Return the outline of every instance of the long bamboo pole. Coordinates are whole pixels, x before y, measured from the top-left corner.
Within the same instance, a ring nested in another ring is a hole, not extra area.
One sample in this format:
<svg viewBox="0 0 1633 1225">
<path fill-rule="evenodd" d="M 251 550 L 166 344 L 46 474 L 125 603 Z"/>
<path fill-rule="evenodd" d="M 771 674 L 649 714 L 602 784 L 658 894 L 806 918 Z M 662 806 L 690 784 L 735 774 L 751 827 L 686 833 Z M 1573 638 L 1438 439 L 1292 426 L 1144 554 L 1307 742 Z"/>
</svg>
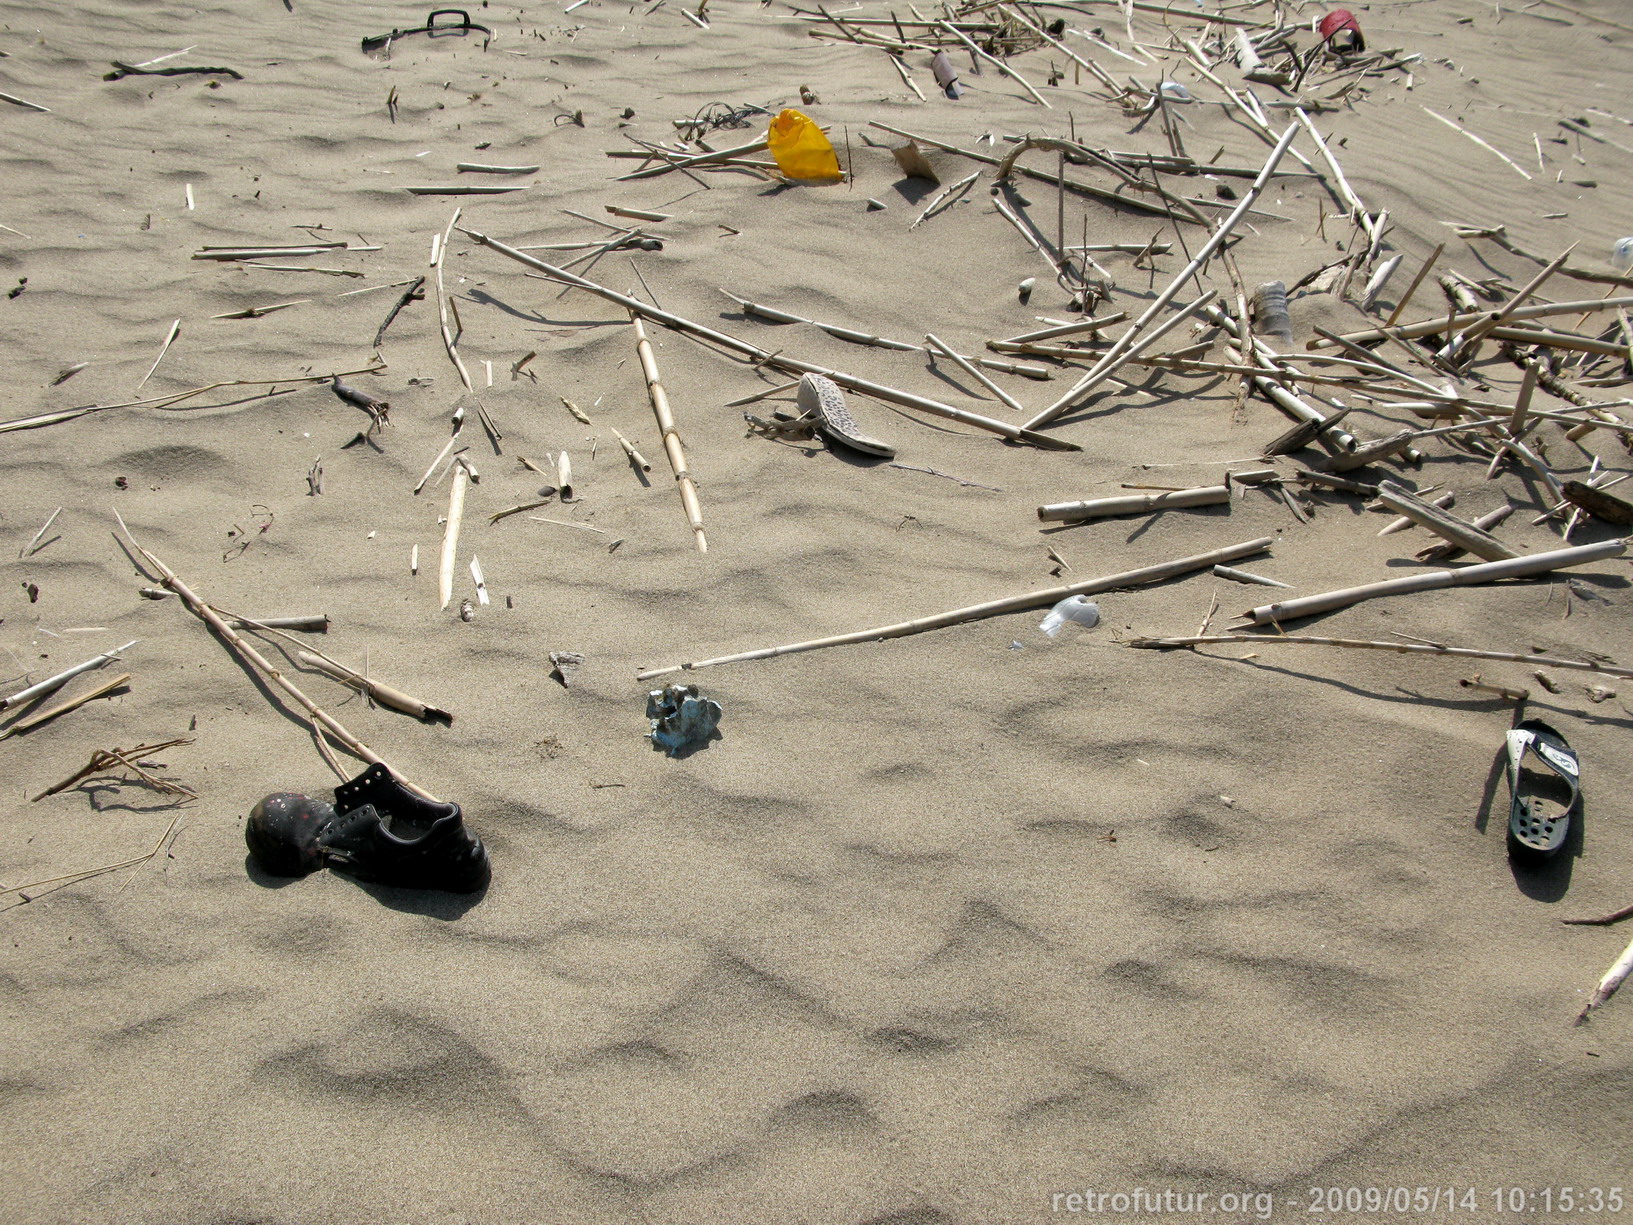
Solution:
<svg viewBox="0 0 1633 1225">
<path fill-rule="evenodd" d="M 436 797 L 409 781 L 386 763 L 363 742 L 320 708 L 240 635 L 209 605 L 197 595 L 162 561 L 138 542 L 116 510 L 115 516 L 128 544 L 159 573 L 162 582 L 175 593 L 190 610 L 208 625 L 227 644 L 288 695 L 305 711 L 314 730 L 326 731 L 340 744 L 359 758 L 371 764 L 386 765 L 404 786 L 423 798 L 437 803 Z"/>
<path fill-rule="evenodd" d="M 1628 542 L 1618 539 L 1510 559 L 1483 563 L 1454 570 L 1432 571 L 1257 607 L 1241 615 L 1252 624 L 1262 625 L 1296 619 L 1345 607 L 1378 597 L 1493 582 L 1503 579 L 1528 577 L 1622 555 Z"/>
<path fill-rule="evenodd" d="M 818 373 L 855 392 L 967 424 L 1016 440 L 1051 449 L 1081 450 L 1081 446 L 1037 433 L 1027 428 L 977 414 L 852 375 L 764 349 L 756 345 L 663 310 L 542 261 L 479 232 L 460 229 L 474 241 L 564 283 L 585 290 L 617 304 L 642 317 L 752 358 L 758 364 L 799 373 Z"/>
<path fill-rule="evenodd" d="M 1526 665 L 1588 671 L 1621 678 L 1633 678 L 1633 670 L 1586 661 L 1536 655 L 1447 646 L 1439 643 L 1405 643 L 1276 633 L 1272 634 L 1228 634 L 1165 638 L 1137 638 L 1126 640 L 1124 645 L 1136 648 L 1161 650 L 1223 644 L 1279 645 L 1286 643 L 1356 649 L 1373 649 L 1404 653 L 1428 654 L 1521 663 Z"/>
<path fill-rule="evenodd" d="M 862 643 L 906 636 L 988 617 L 1054 604 L 1072 595 L 1099 593 L 1117 588 L 1153 583 L 1268 550 L 1274 538 L 1265 537 L 1173 561 L 1051 589 L 1026 593 L 901 623 L 701 661 L 670 665 L 637 673 L 640 682 L 680 672 L 725 664 L 770 658 L 836 646 Z"/>
<path fill-rule="evenodd" d="M 1190 262 L 1127 330 L 1106 355 L 1064 395 L 1025 425 L 1028 430 L 1038 429 L 1076 405 L 1114 371 L 1123 355 L 1133 347 L 1142 329 L 1174 300 L 1187 282 L 1219 248 L 1264 189 L 1299 129 L 1296 123 L 1288 127 L 1272 150 L 1258 176 L 1229 215 L 1225 217 Z"/>
<path fill-rule="evenodd" d="M 636 347 L 665 450 L 674 473 L 687 521 L 694 534 L 696 547 L 700 553 L 708 551 L 695 484 L 688 468 L 683 446 L 677 431 L 665 390 L 662 385 L 652 349 L 638 313 L 631 311 L 631 321 L 635 331 Z"/>
</svg>

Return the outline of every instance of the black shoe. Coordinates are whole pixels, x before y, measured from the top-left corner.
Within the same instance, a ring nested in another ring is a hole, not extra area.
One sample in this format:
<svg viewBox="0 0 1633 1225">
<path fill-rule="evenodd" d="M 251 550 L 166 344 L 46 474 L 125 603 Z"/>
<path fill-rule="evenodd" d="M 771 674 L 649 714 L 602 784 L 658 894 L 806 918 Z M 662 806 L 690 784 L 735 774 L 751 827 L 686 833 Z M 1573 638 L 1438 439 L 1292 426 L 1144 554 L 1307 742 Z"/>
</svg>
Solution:
<svg viewBox="0 0 1633 1225">
<path fill-rule="evenodd" d="M 319 839 L 336 817 L 335 809 L 326 802 L 300 794 L 286 792 L 269 795 L 254 806 L 245 827 L 246 843 L 255 862 L 270 875 L 298 877 L 304 876 L 324 866 L 326 856 Z"/>
<path fill-rule="evenodd" d="M 337 816 L 323 832 L 320 842 L 330 866 L 361 880 L 402 888 L 435 889 L 468 894 L 487 887 L 491 873 L 488 855 L 480 839 L 465 827 L 458 804 L 431 802 L 412 793 L 382 765 L 374 764 L 360 776 L 335 788 Z"/>
</svg>

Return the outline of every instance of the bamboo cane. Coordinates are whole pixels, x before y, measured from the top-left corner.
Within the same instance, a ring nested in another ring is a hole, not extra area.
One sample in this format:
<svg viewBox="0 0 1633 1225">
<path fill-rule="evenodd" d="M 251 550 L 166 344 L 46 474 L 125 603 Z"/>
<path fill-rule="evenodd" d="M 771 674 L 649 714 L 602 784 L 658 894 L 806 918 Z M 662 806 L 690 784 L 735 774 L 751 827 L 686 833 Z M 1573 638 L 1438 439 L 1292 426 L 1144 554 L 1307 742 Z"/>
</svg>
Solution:
<svg viewBox="0 0 1633 1225">
<path fill-rule="evenodd" d="M 689 471 L 682 443 L 677 431 L 666 393 L 661 383 L 653 353 L 638 312 L 631 311 L 631 321 L 635 331 L 636 347 L 665 450 L 670 462 L 679 490 L 683 509 L 694 536 L 697 550 L 702 553 L 708 550 L 695 483 Z"/>
<path fill-rule="evenodd" d="M 104 653 L 26 688 L 6 698 L 0 698 L 0 712 L 59 688 L 69 680 L 85 672 L 97 669 L 112 661 L 141 640 L 137 639 Z"/>
<path fill-rule="evenodd" d="M 1172 508 L 1184 508 L 1229 503 L 1231 491 L 1224 484 L 1148 495 L 1134 495 L 1046 505 L 1037 507 L 1037 516 L 1042 521 L 1080 521 L 1119 515 L 1153 513 Z"/>
<path fill-rule="evenodd" d="M 1405 643 L 1277 633 L 1273 634 L 1228 634 L 1205 636 L 1161 638 L 1142 637 L 1126 640 L 1125 646 L 1158 650 L 1231 643 L 1258 645 L 1302 644 L 1357 649 L 1366 649 L 1484 659 L 1592 672 L 1622 678 L 1633 678 L 1633 670 L 1586 661 L 1517 653 L 1448 646 L 1438 643 Z"/>
<path fill-rule="evenodd" d="M 438 585 L 439 593 L 439 609 L 446 609 L 451 600 L 454 562 L 461 528 L 464 504 L 469 477 L 469 471 L 462 462 L 456 461 L 450 489 L 450 499 L 439 563 Z"/>
<path fill-rule="evenodd" d="M 372 764 L 386 764 L 376 753 L 315 704 L 197 595 L 163 562 L 138 542 L 116 510 L 115 516 L 128 544 L 157 571 L 164 585 L 174 591 L 191 611 L 208 625 L 221 639 L 294 700 L 306 713 L 315 732 L 321 728 L 341 745 L 361 759 Z M 387 766 L 403 785 L 423 798 L 436 802 L 436 797 L 404 778 L 398 771 Z"/>
<path fill-rule="evenodd" d="M 1590 1012 L 1607 1002 L 1625 980 L 1633 973 L 1633 942 L 1629 943 L 1620 956 L 1603 976 L 1576 1020 L 1577 1026 L 1585 1023 Z"/>
<path fill-rule="evenodd" d="M 981 428 L 1008 438 L 1051 449 L 1082 450 L 1077 444 L 1066 442 L 1012 424 L 976 414 L 839 371 L 763 349 L 751 343 L 678 316 L 534 258 L 478 232 L 461 229 L 472 240 L 546 274 L 558 281 L 590 292 L 641 316 L 752 358 L 756 363 L 794 372 L 822 374 L 849 390 Z"/>
<path fill-rule="evenodd" d="M 1154 583 L 1269 550 L 1273 538 L 1266 537 L 1165 563 L 1059 587 L 1005 598 L 901 623 L 701 661 L 671 665 L 637 673 L 636 680 L 644 681 L 680 672 L 724 664 L 771 658 L 835 646 L 862 643 L 912 635 L 969 621 L 1049 605 L 1073 595 L 1098 593 L 1118 588 Z"/>
<path fill-rule="evenodd" d="M 1005 404 L 1019 412 L 1026 412 L 1025 408 L 1016 400 L 982 372 L 975 364 L 958 353 L 933 334 L 926 334 L 926 345 L 952 361 Z"/>
<path fill-rule="evenodd" d="M 0 734 L 0 740 L 26 732 L 125 686 L 131 679 L 131 674 L 125 673 L 111 678 L 89 691 L 18 721 Z"/>
<path fill-rule="evenodd" d="M 1478 322 L 1488 312 L 1459 312 L 1449 317 L 1443 314 L 1435 318 L 1392 327 L 1367 329 L 1345 334 L 1341 339 L 1358 343 L 1389 338 L 1416 339 L 1429 335 L 1440 334 Z M 1633 295 L 1622 295 L 1615 297 L 1516 307 L 1508 316 L 1509 320 L 1522 320 L 1585 313 L 1633 305 Z M 1313 350 L 1334 346 L 1335 340 L 1317 338 L 1306 343 L 1306 348 Z"/>
<path fill-rule="evenodd" d="M 1529 577 L 1620 555 L 1625 551 L 1627 540 L 1611 540 L 1598 543 L 1469 566 L 1458 570 L 1442 570 L 1407 576 L 1258 607 L 1242 614 L 1251 624 L 1262 625 L 1307 617 L 1380 597 L 1493 582 L 1503 579 Z"/>
<path fill-rule="evenodd" d="M 1142 329 L 1174 300 L 1187 282 L 1219 248 L 1267 185 L 1276 167 L 1298 131 L 1298 126 L 1294 124 L 1288 127 L 1270 154 L 1259 174 L 1232 212 L 1222 220 L 1217 228 L 1191 261 L 1128 329 L 1105 357 L 1062 397 L 1026 424 L 1025 429 L 1034 430 L 1051 421 L 1080 402 L 1085 395 L 1113 372 L 1124 354 L 1131 348 Z"/>
</svg>

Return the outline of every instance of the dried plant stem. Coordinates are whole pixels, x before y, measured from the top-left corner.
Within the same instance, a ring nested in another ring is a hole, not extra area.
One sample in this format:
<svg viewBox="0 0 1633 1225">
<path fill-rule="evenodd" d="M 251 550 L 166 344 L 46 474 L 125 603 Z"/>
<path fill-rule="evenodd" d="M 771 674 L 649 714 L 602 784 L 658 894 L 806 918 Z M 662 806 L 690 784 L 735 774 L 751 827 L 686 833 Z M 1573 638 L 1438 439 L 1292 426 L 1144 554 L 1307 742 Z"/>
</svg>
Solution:
<svg viewBox="0 0 1633 1225">
<path fill-rule="evenodd" d="M 19 721 L 0 733 L 0 740 L 23 733 L 72 711 L 92 701 L 107 695 L 124 686 L 130 681 L 132 675 L 125 673 L 109 679 L 91 690 Z"/>
<path fill-rule="evenodd" d="M 1251 624 L 1262 625 L 1296 619 L 1350 606 L 1373 598 L 1491 582 L 1512 578 L 1532 577 L 1557 570 L 1622 555 L 1628 542 L 1621 540 L 1610 540 L 1594 544 L 1478 564 L 1455 570 L 1432 571 L 1258 607 L 1242 614 Z"/>
<path fill-rule="evenodd" d="M 1164 638 L 1139 637 L 1125 641 L 1125 645 L 1138 648 L 1165 649 L 1232 643 L 1259 645 L 1298 644 L 1484 659 L 1591 672 L 1622 678 L 1633 678 L 1633 670 L 1581 660 L 1574 660 L 1524 653 L 1492 651 L 1448 646 L 1438 643 L 1404 643 L 1276 633 L 1272 634 L 1229 634 L 1206 636 Z"/>
<path fill-rule="evenodd" d="M 1494 154 L 1523 178 L 1530 182 L 1533 177 L 1510 158 L 1481 138 L 1444 116 L 1427 107 L 1420 104 L 1420 108 L 1433 118 L 1458 132 L 1474 143 Z"/>
<path fill-rule="evenodd" d="M 1627 918 L 1633 917 L 1633 904 L 1602 916 L 1582 919 L 1565 919 L 1560 922 L 1569 925 L 1586 925 L 1601 926 L 1613 924 Z"/>
<path fill-rule="evenodd" d="M 1576 1019 L 1576 1025 L 1584 1024 L 1592 1011 L 1608 1001 L 1611 997 L 1633 971 L 1633 942 L 1630 942 L 1623 952 L 1602 977 L 1588 1001 Z"/>
<path fill-rule="evenodd" d="M 554 280 L 591 292 L 636 314 L 753 359 L 760 364 L 797 373 L 823 374 L 841 386 L 858 393 L 969 424 L 1009 438 L 1052 449 L 1081 450 L 1080 446 L 1058 439 L 867 380 L 851 374 L 762 349 L 756 345 L 663 310 L 536 259 L 478 232 L 461 230 L 473 240 L 550 276 Z"/>
<path fill-rule="evenodd" d="M 432 264 L 435 274 L 435 284 L 438 306 L 441 335 L 448 355 L 456 370 L 466 391 L 474 392 L 473 384 L 458 352 L 456 339 L 449 322 L 448 299 L 444 284 L 443 265 L 448 241 L 461 215 L 461 209 L 456 208 L 441 237 L 441 243 Z"/>
<path fill-rule="evenodd" d="M 1034 430 L 1051 421 L 1077 404 L 1116 369 L 1120 358 L 1132 348 L 1142 329 L 1175 299 L 1184 286 L 1223 243 L 1263 190 L 1298 130 L 1297 124 L 1288 127 L 1267 159 L 1259 175 L 1245 193 L 1235 209 L 1225 218 L 1195 256 L 1113 346 L 1111 351 L 1059 400 L 1027 423 L 1025 429 Z"/>
<path fill-rule="evenodd" d="M 1441 334 L 1476 323 L 1485 316 L 1484 312 L 1460 312 L 1449 316 L 1443 314 L 1435 318 L 1388 328 L 1371 328 L 1345 334 L 1340 339 L 1357 343 L 1389 338 L 1416 339 L 1430 335 Z M 1517 307 L 1507 317 L 1512 321 L 1574 314 L 1622 307 L 1633 306 L 1633 295 L 1620 295 L 1616 297 Z M 1320 338 L 1307 342 L 1306 348 L 1313 350 L 1333 347 L 1339 338 L 1330 339 Z"/>
<path fill-rule="evenodd" d="M 469 471 L 463 463 L 456 461 L 450 489 L 450 499 L 439 563 L 438 585 L 439 593 L 439 609 L 446 609 L 451 600 L 454 563 L 462 521 L 466 491 L 469 481 Z"/>
<path fill-rule="evenodd" d="M 631 311 L 631 320 L 635 333 L 637 351 L 664 446 L 678 486 L 685 516 L 694 536 L 696 548 L 701 553 L 708 550 L 695 483 L 688 469 L 684 449 L 675 424 L 666 393 L 662 385 L 651 346 L 638 313 Z"/>
<path fill-rule="evenodd" d="M 71 679 L 83 673 L 97 669 L 114 660 L 141 640 L 137 638 L 111 651 L 106 652 L 33 685 L 6 698 L 0 698 L 0 712 L 55 690 Z"/>
<path fill-rule="evenodd" d="M 186 787 L 158 779 L 137 764 L 141 757 L 172 747 L 193 743 L 192 737 L 182 737 L 159 743 L 139 745 L 130 750 L 115 749 L 95 751 L 87 765 L 72 775 L 31 798 L 31 802 L 36 802 L 67 789 L 83 779 L 115 767 L 129 769 L 143 781 L 162 793 L 197 799 L 196 794 Z"/>
<path fill-rule="evenodd" d="M 976 365 L 956 352 L 944 342 L 932 334 L 926 334 L 926 345 L 951 360 L 1004 403 L 1016 411 L 1024 413 L 1026 409 L 1022 405 L 982 372 Z"/>
<path fill-rule="evenodd" d="M 182 320 L 178 318 L 173 322 L 157 356 L 148 371 L 137 385 L 135 390 L 140 390 L 151 377 L 166 354 L 179 333 Z"/>
<path fill-rule="evenodd" d="M 651 465 L 625 436 L 615 428 L 612 428 L 612 432 L 631 462 L 642 472 L 651 472 Z"/>
<path fill-rule="evenodd" d="M 162 851 L 181 820 L 182 812 L 178 811 L 174 816 L 151 850 L 139 855 L 113 863 L 15 886 L 0 888 L 0 895 L 16 893 L 26 902 L 31 901 L 30 891 L 56 885 L 75 883 L 125 868 L 139 867 L 155 858 Z"/>
<path fill-rule="evenodd" d="M 972 54 L 994 65 L 1002 75 L 1009 76 L 1016 80 L 1037 103 L 1048 109 L 1053 109 L 1050 103 L 1022 76 L 1020 72 L 984 50 L 955 25 L 947 21 L 940 21 L 939 25 L 966 45 Z"/>
<path fill-rule="evenodd" d="M 636 679 L 642 682 L 679 672 L 724 664 L 771 658 L 825 648 L 906 636 L 961 623 L 1056 603 L 1069 596 L 1094 593 L 1157 582 L 1268 550 L 1273 539 L 1266 537 L 1161 564 L 1050 589 L 1026 593 L 902 623 L 702 661 L 667 666 L 638 673 Z"/>
<path fill-rule="evenodd" d="M 339 744 L 361 759 L 372 764 L 386 764 L 370 748 L 315 704 L 197 595 L 163 562 L 138 542 L 116 510 L 115 516 L 129 546 L 157 571 L 166 587 L 175 592 L 193 613 L 205 622 L 228 645 L 297 703 L 306 714 L 315 731 L 320 727 Z M 392 773 L 409 789 L 427 799 L 436 799 L 392 769 Z M 337 770 L 337 774 L 344 780 L 345 772 Z"/>
<path fill-rule="evenodd" d="M 374 680 L 325 656 L 303 650 L 297 652 L 297 658 L 303 663 L 368 695 L 380 704 L 413 716 L 423 721 L 440 721 L 452 723 L 453 715 L 389 686 Z"/>
</svg>

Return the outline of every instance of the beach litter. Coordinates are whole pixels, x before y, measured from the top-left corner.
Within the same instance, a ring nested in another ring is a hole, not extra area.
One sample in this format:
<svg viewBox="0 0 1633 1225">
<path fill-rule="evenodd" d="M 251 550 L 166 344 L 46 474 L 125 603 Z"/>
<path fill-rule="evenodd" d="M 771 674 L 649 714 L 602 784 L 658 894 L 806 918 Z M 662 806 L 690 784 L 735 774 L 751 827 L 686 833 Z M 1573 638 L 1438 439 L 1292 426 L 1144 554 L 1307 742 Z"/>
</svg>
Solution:
<svg viewBox="0 0 1633 1225">
<path fill-rule="evenodd" d="M 697 686 L 673 684 L 648 693 L 646 714 L 651 724 L 649 736 L 655 746 L 674 758 L 686 750 L 701 747 L 716 735 L 723 711 L 720 702 L 701 695 Z"/>
</svg>

